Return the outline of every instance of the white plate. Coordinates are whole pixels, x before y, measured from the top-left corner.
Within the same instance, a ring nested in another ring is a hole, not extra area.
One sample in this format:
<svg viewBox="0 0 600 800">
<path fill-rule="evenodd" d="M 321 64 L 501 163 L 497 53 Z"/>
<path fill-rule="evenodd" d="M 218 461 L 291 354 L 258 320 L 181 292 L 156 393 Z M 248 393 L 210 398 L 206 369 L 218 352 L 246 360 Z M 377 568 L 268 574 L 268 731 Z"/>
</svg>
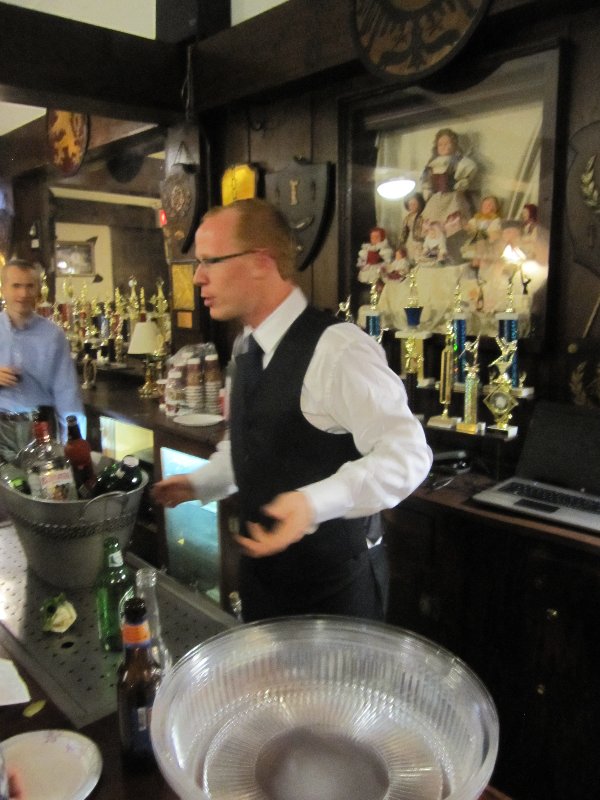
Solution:
<svg viewBox="0 0 600 800">
<path fill-rule="evenodd" d="M 182 425 L 191 426 L 208 426 L 217 424 L 223 421 L 225 417 L 214 414 L 189 414 L 187 415 L 182 415 L 174 417 L 174 422 Z"/>
<path fill-rule="evenodd" d="M 41 730 L 17 735 L 6 740 L 2 744 L 3 751 L 8 767 L 18 770 L 23 787 L 24 797 L 28 800 L 85 800 L 98 782 L 102 769 L 102 759 L 99 749 L 92 740 L 78 733 L 65 730 Z"/>
</svg>

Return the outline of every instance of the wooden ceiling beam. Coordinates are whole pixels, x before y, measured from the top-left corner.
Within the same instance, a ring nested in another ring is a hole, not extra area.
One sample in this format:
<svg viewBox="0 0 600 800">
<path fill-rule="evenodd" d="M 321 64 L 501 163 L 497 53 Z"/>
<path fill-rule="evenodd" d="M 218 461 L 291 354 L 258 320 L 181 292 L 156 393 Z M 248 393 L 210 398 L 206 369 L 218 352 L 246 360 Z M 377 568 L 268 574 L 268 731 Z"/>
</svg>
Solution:
<svg viewBox="0 0 600 800">
<path fill-rule="evenodd" d="M 130 120 L 141 120 L 170 125 L 182 119 L 184 110 L 181 93 L 186 71 L 186 52 L 184 46 L 151 40 L 65 19 L 52 15 L 0 3 L 0 100 L 78 111 Z"/>
</svg>

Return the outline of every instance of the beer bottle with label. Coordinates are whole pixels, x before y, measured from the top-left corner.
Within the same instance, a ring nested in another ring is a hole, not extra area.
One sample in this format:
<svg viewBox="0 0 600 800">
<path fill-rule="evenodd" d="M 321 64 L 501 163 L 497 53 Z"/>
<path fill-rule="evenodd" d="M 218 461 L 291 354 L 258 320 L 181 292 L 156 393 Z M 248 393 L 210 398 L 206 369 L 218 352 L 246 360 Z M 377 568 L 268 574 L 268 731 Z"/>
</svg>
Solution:
<svg viewBox="0 0 600 800">
<path fill-rule="evenodd" d="M 73 471 L 78 492 L 81 497 L 88 497 L 95 478 L 91 454 L 91 447 L 88 441 L 82 438 L 78 422 L 75 415 L 67 415 L 67 441 L 64 447 L 65 455 L 71 464 Z"/>
<path fill-rule="evenodd" d="M 103 648 L 107 650 L 118 651 L 122 650 L 121 629 L 121 622 L 123 607 L 126 600 L 134 595 L 135 574 L 124 562 L 118 539 L 114 537 L 108 537 L 104 542 L 104 563 L 96 584 L 96 605 L 99 637 Z"/>
<path fill-rule="evenodd" d="M 142 767 L 152 763 L 154 759 L 150 734 L 150 725 L 152 708 L 161 677 L 161 671 L 151 654 L 152 641 L 148 622 L 145 602 L 142 598 L 134 597 L 125 602 L 122 634 L 124 655 L 117 674 L 117 699 L 120 739 L 124 763 L 132 767 Z"/>
</svg>

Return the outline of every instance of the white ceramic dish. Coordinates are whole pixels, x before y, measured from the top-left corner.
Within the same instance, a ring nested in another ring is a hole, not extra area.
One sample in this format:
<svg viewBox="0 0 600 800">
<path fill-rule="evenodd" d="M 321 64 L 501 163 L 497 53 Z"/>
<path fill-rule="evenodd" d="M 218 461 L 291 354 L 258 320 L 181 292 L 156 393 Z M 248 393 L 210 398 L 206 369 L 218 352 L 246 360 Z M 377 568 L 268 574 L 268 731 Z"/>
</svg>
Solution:
<svg viewBox="0 0 600 800">
<path fill-rule="evenodd" d="M 217 424 L 223 421 L 224 417 L 214 414 L 205 414 L 200 413 L 196 414 L 192 414 L 182 415 L 174 417 L 174 422 L 182 425 L 195 427 L 198 426 L 209 426 Z"/>
<path fill-rule="evenodd" d="M 17 735 L 6 740 L 2 744 L 3 751 L 7 767 L 18 769 L 26 800 L 83 800 L 88 797 L 98 782 L 102 769 L 102 759 L 99 749 L 92 740 L 78 733 L 65 730 L 40 730 Z"/>
</svg>

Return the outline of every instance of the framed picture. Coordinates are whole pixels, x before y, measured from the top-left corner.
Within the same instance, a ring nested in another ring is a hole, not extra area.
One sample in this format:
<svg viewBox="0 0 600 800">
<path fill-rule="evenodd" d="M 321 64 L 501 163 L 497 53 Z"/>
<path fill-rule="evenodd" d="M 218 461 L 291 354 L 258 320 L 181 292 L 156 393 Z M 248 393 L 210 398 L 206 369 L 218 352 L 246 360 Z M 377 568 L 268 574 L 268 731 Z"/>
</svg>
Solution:
<svg viewBox="0 0 600 800">
<path fill-rule="evenodd" d="M 56 269 L 57 275 L 70 276 L 93 276 L 95 272 L 94 245 L 94 240 L 81 242 L 59 241 L 56 244 L 55 256 L 56 254 Z"/>
<path fill-rule="evenodd" d="M 352 296 L 355 311 L 377 301 L 383 325 L 398 330 L 409 328 L 405 307 L 422 306 L 419 328 L 422 332 L 444 333 L 450 319 L 459 314 L 466 315 L 468 335 L 497 336 L 499 330 L 498 313 L 518 314 L 519 337 L 544 337 L 547 289 L 552 263 L 554 184 L 557 174 L 555 154 L 558 121 L 559 49 L 554 48 L 481 66 L 482 80 L 476 82 L 476 64 L 467 88 L 438 92 L 416 86 L 400 90 L 396 88 L 349 98 L 341 104 L 340 207 L 340 297 Z"/>
</svg>

